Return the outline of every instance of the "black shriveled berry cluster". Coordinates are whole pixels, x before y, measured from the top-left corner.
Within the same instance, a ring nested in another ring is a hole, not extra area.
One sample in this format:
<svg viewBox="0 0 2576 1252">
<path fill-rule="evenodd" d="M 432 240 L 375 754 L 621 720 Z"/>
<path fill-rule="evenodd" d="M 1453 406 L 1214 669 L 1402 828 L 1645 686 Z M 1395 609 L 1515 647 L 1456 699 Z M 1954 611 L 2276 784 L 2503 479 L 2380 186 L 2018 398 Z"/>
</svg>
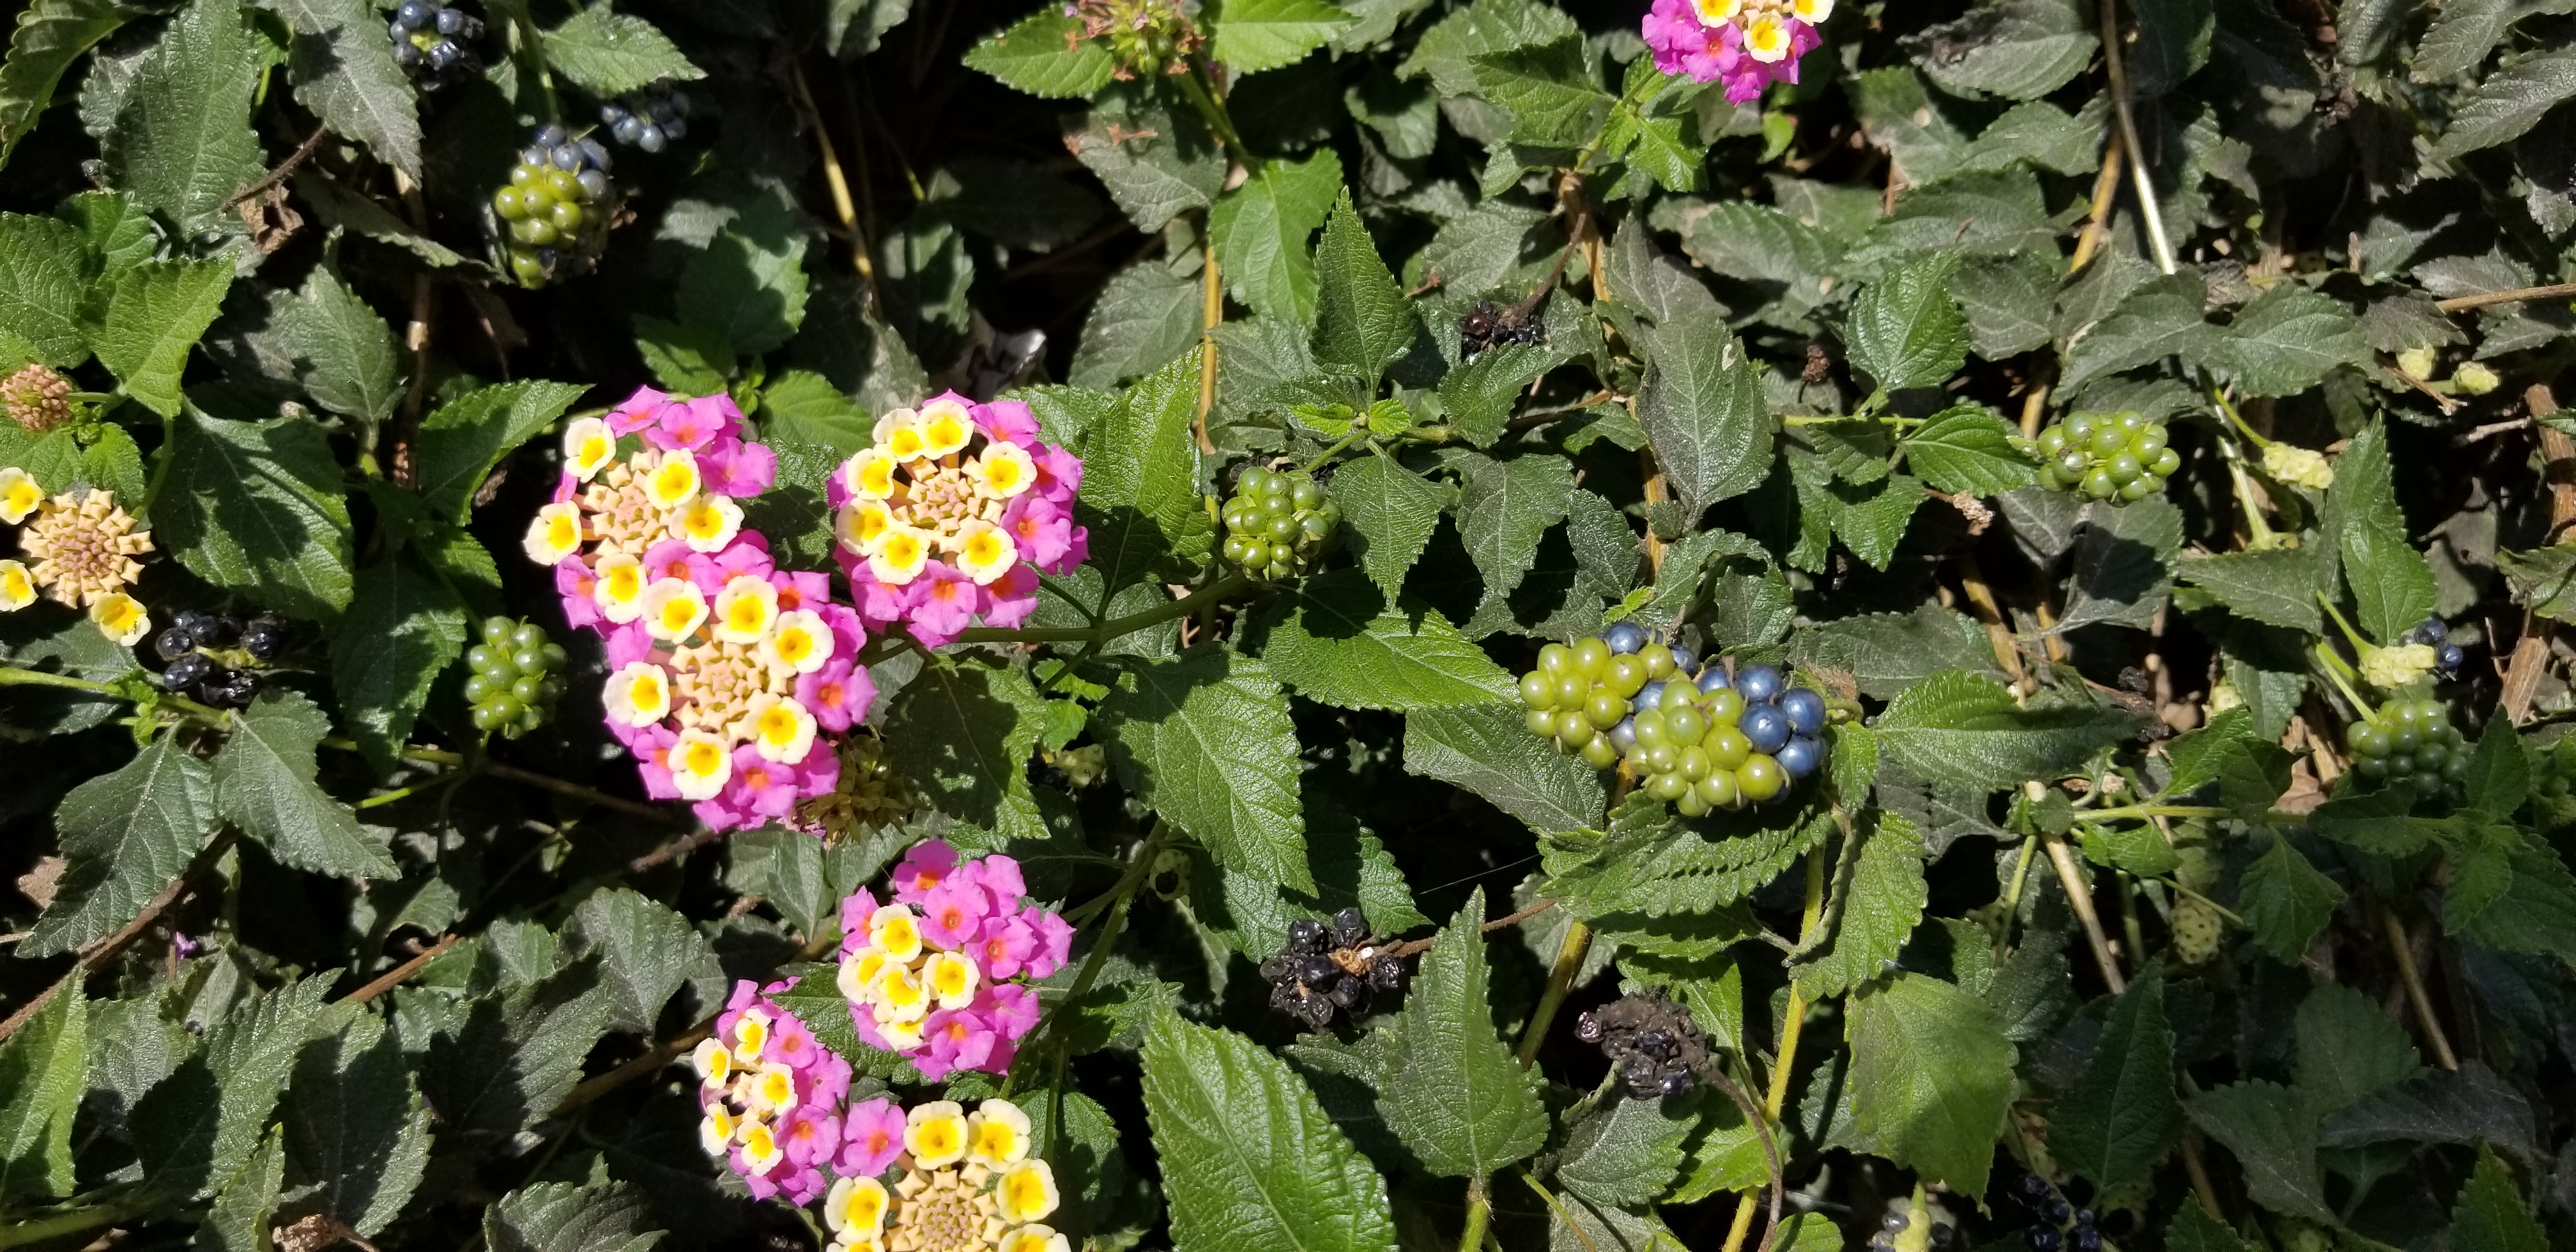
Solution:
<svg viewBox="0 0 2576 1252">
<path fill-rule="evenodd" d="M 437 91 L 464 81 L 480 73 L 482 66 L 471 45 L 484 34 L 481 20 L 456 7 L 432 3 L 427 0 L 405 0 L 396 9 L 390 25 L 394 62 L 412 76 L 421 91 Z"/>
<path fill-rule="evenodd" d="M 2037 1218 L 2026 1230 L 2027 1243 L 2032 1252 L 2100 1252 L 2102 1242 L 2093 1209 L 2076 1209 L 2042 1177 L 2031 1173 L 2020 1180 L 2019 1197 Z"/>
<path fill-rule="evenodd" d="M 538 128 L 510 176 L 510 184 L 493 193 L 492 206 L 507 233 L 510 272 L 524 287 L 540 287 L 561 273 L 586 271 L 603 246 L 615 189 L 607 176 L 612 161 L 606 146 L 590 136 L 571 137 L 562 126 L 550 123 Z"/>
<path fill-rule="evenodd" d="M 560 673 L 566 662 L 565 649 L 549 640 L 544 629 L 532 623 L 496 616 L 486 619 L 481 628 L 482 642 L 468 650 L 466 658 L 472 672 L 463 687 L 474 727 L 487 734 L 497 732 L 512 740 L 547 723 L 565 686 Z"/>
<path fill-rule="evenodd" d="M 1519 680 L 1527 727 L 1599 769 L 1625 758 L 1647 792 L 1690 817 L 1769 801 L 1822 764 L 1826 704 L 1815 691 L 1789 687 L 1777 667 L 1754 663 L 1737 670 L 1716 661 L 1703 666 L 1690 650 L 1648 640 L 1642 629 L 1622 621 L 1598 637 L 1542 647 L 1536 668 Z"/>
<path fill-rule="evenodd" d="M 1401 960 L 1370 944 L 1369 928 L 1358 908 L 1346 908 L 1335 914 L 1330 926 L 1305 918 L 1290 922 L 1287 950 L 1262 963 L 1258 972 L 1272 986 L 1271 1007 L 1300 1020 L 1312 1031 L 1326 1028 L 1337 1013 L 1346 1011 L 1355 1018 L 1367 1012 L 1374 992 L 1398 992 L 1406 975 Z"/>
<path fill-rule="evenodd" d="M 1331 549 L 1340 529 L 1341 509 L 1320 484 L 1301 470 L 1267 470 L 1256 466 L 1244 468 L 1221 514 L 1227 530 L 1223 546 L 1225 558 L 1258 580 L 1271 581 L 1304 575 Z"/>
<path fill-rule="evenodd" d="M 2448 641 L 2449 627 L 2438 616 L 2430 617 L 2407 633 L 2401 643 L 2427 646 L 2435 648 L 2435 673 L 2444 680 L 2455 678 L 2466 658 L 2462 648 Z"/>
<path fill-rule="evenodd" d="M 2401 699 L 2388 700 L 2367 720 L 2355 722 L 2346 731 L 2346 744 L 2354 755 L 2354 769 L 2367 779 L 2408 782 L 2424 794 L 2433 794 L 2464 777 L 2471 754 L 2460 731 L 2450 723 L 2447 707 L 2438 700 Z"/>
<path fill-rule="evenodd" d="M 1505 308 L 1488 301 L 1480 301 L 1459 323 L 1461 359 L 1472 358 L 1488 348 L 1502 344 L 1538 345 L 1544 342 L 1544 328 L 1533 314 L 1534 306 L 1526 304 Z"/>
<path fill-rule="evenodd" d="M 1683 1095 L 1690 1091 L 1699 1077 L 1712 1071 L 1707 1040 L 1686 1009 L 1657 992 L 1651 995 L 1633 994 L 1577 1017 L 1577 1037 L 1600 1046 L 1630 1097 L 1641 1099 Z"/>
<path fill-rule="evenodd" d="M 692 109 L 689 98 L 675 87 L 666 85 L 659 90 L 603 103 L 599 111 L 600 121 L 615 142 L 652 154 L 663 152 L 669 143 L 685 138 Z"/>
<path fill-rule="evenodd" d="M 286 648 L 286 629 L 282 620 L 263 614 L 244 622 L 236 618 L 184 610 L 154 640 L 155 651 L 166 663 L 159 682 L 166 691 L 193 695 L 200 702 L 220 708 L 247 706 L 260 688 L 257 668 L 277 658 Z"/>
<path fill-rule="evenodd" d="M 2162 493 L 2166 480 L 2181 467 L 2179 454 L 2169 447 L 2167 426 L 2136 412 L 2106 413 L 2077 412 L 2039 433 L 2032 447 L 2041 462 L 2041 485 L 2053 490 L 2078 491 L 2097 500 L 2131 502 Z"/>
</svg>

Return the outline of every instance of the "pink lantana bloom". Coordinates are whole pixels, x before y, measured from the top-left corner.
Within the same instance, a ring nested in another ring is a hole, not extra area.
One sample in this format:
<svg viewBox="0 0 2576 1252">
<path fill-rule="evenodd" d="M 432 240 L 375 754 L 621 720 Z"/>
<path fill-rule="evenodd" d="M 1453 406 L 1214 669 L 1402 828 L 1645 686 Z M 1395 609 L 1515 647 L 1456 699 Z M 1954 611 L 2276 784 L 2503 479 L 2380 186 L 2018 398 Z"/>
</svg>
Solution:
<svg viewBox="0 0 2576 1252">
<path fill-rule="evenodd" d="M 905 1150 L 906 1115 L 904 1109 L 891 1100 L 880 1097 L 850 1106 L 844 1119 L 840 1149 L 834 1168 L 842 1175 L 852 1177 L 873 1177 L 886 1171 Z"/>
<path fill-rule="evenodd" d="M 912 847 L 890 874 L 890 901 L 880 906 L 874 893 L 857 892 L 842 903 L 843 940 L 837 982 L 849 1004 L 855 1033 L 868 1045 L 902 1055 L 929 1081 L 940 1081 L 956 1070 L 1007 1071 L 1020 1040 L 1039 1020 L 1038 1000 L 1029 982 L 1060 969 L 1073 931 L 1056 913 L 1028 902 L 1025 877 L 1017 860 L 999 854 L 962 860 L 952 846 L 933 840 Z"/>
<path fill-rule="evenodd" d="M 1834 0 L 1655 0 L 1640 31 L 1662 73 L 1689 77 L 1696 82 L 1721 82 L 1729 103 L 1750 104 L 1771 83 L 1797 83 L 1799 61 L 1823 42 L 1816 25 L 1830 15 Z"/>
</svg>

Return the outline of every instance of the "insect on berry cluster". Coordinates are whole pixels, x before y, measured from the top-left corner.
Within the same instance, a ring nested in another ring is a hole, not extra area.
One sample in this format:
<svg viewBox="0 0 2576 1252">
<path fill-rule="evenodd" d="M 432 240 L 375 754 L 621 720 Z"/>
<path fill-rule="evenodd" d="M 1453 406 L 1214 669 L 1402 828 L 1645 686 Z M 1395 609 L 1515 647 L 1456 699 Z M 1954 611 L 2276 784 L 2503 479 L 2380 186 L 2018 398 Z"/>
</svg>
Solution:
<svg viewBox="0 0 2576 1252">
<path fill-rule="evenodd" d="M 1577 1017 L 1577 1037 L 1600 1047 L 1630 1097 L 1648 1099 L 1687 1094 L 1703 1074 L 1711 1072 L 1711 1057 L 1706 1038 L 1687 1010 L 1658 992 L 1651 995 L 1633 994 Z"/>
<path fill-rule="evenodd" d="M 508 236 L 508 262 L 511 273 L 524 286 L 541 287 L 560 273 L 585 271 L 604 246 L 614 188 L 607 175 L 612 161 L 608 149 L 593 136 L 572 137 L 562 126 L 550 123 L 538 128 L 511 173 L 509 185 L 494 192 L 492 206 Z"/>
<path fill-rule="evenodd" d="M 639 149 L 648 154 L 660 153 L 672 142 L 685 138 L 692 107 L 687 96 L 676 88 L 666 85 L 660 90 L 603 103 L 599 110 L 600 121 L 616 143 Z"/>
<path fill-rule="evenodd" d="M 282 620 L 264 614 L 248 620 L 184 609 L 154 640 L 154 649 L 165 663 L 159 685 L 171 693 L 192 694 L 199 702 L 220 708 L 247 706 L 256 696 L 261 682 L 258 670 L 284 653 L 288 634 Z"/>
<path fill-rule="evenodd" d="M 2105 413 L 2077 412 L 2039 433 L 2032 447 L 2041 462 L 2041 485 L 2053 490 L 2079 492 L 2096 500 L 2132 502 L 2163 493 L 2166 480 L 2181 468 L 2180 455 L 2169 446 L 2167 426 L 2136 412 Z"/>
<path fill-rule="evenodd" d="M 1311 1030 L 1326 1029 L 1337 1013 L 1346 1012 L 1355 1018 L 1366 1014 L 1375 992 L 1397 992 L 1406 978 L 1401 959 L 1372 944 L 1367 923 L 1358 908 L 1346 908 L 1335 914 L 1329 926 L 1308 918 L 1290 922 L 1287 949 L 1259 965 L 1260 975 L 1272 985 L 1271 1007 L 1303 1022 Z"/>
<path fill-rule="evenodd" d="M 1342 516 L 1340 507 L 1311 476 L 1297 470 L 1272 470 L 1248 466 L 1238 478 L 1234 494 L 1225 502 L 1221 515 L 1227 529 L 1223 549 L 1226 559 L 1260 581 L 1274 581 L 1307 574 L 1334 545 Z"/>
<path fill-rule="evenodd" d="M 2346 731 L 2345 742 L 2354 755 L 2354 769 L 2367 779 L 2409 783 L 2422 793 L 2432 794 L 2465 776 L 2471 753 L 2461 732 L 2450 723 L 2447 707 L 2439 701 L 2426 699 L 2392 699 L 2384 704 L 2366 720 L 2353 723 Z"/>
<path fill-rule="evenodd" d="M 480 73 L 483 67 L 472 46 L 484 34 L 483 21 L 461 9 L 424 0 L 402 0 L 389 24 L 394 62 L 412 76 L 421 90 L 435 92 L 462 82 Z"/>
<path fill-rule="evenodd" d="M 495 615 L 481 625 L 481 642 L 467 651 L 466 659 L 471 671 L 463 693 L 471 708 L 470 716 L 476 729 L 514 739 L 547 723 L 565 686 L 561 673 L 566 661 L 566 651 L 535 624 Z"/>
<path fill-rule="evenodd" d="M 1725 661 L 1702 664 L 1688 649 L 1651 641 L 1632 623 L 1617 623 L 1601 636 L 1541 648 L 1537 667 L 1519 682 L 1529 728 L 1602 770 L 1625 758 L 1646 792 L 1690 817 L 1769 801 L 1823 764 L 1821 734 L 1828 713 L 1821 695 L 1788 685 L 1778 668 L 1758 662 L 1733 671 Z"/>
</svg>

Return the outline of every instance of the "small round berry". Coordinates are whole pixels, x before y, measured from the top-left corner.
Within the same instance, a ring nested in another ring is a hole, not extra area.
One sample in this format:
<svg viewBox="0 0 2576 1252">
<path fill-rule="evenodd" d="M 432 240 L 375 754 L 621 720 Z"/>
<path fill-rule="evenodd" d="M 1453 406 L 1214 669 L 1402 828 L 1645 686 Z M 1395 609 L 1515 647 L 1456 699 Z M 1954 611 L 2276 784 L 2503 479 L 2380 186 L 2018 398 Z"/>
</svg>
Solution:
<svg viewBox="0 0 2576 1252">
<path fill-rule="evenodd" d="M 2073 1252 L 2100 1252 L 2102 1243 L 2099 1231 L 2089 1226 L 2083 1226 L 2074 1231 L 2068 1242 Z"/>
<path fill-rule="evenodd" d="M 392 47 L 393 59 L 397 67 L 407 71 L 419 68 L 423 59 L 420 49 L 408 39 L 407 33 L 398 28 L 394 33 Z"/>
<path fill-rule="evenodd" d="M 608 148 L 595 137 L 585 136 L 575 142 L 581 151 L 586 167 L 605 171 L 612 166 L 612 158 Z"/>
<path fill-rule="evenodd" d="M 575 178 L 581 190 L 583 203 L 598 204 L 610 198 L 611 185 L 606 174 L 597 169 L 584 169 Z"/>
<path fill-rule="evenodd" d="M 1758 803 L 1768 801 L 1785 789 L 1789 779 L 1777 760 L 1767 755 L 1757 753 L 1748 757 L 1742 766 L 1734 771 L 1739 790 L 1747 801 Z"/>
<path fill-rule="evenodd" d="M 1712 808 L 1728 808 L 1738 803 L 1741 795 L 1737 777 L 1732 771 L 1717 769 L 1693 785 L 1692 794 L 1696 799 Z"/>
<path fill-rule="evenodd" d="M 647 124 L 639 128 L 633 145 L 649 154 L 658 153 L 664 150 L 667 144 L 667 132 L 659 126 Z"/>
<path fill-rule="evenodd" d="M 1791 738 L 1791 731 L 1788 721 L 1776 708 L 1766 705 L 1751 705 L 1738 720 L 1738 727 L 1757 753 L 1772 753 L 1781 749 Z"/>
<path fill-rule="evenodd" d="M 191 633 L 182 626 L 174 625 L 157 634 L 154 643 L 155 650 L 164 662 L 175 661 L 193 651 L 196 645 Z"/>
<path fill-rule="evenodd" d="M 538 147 L 552 149 L 568 141 L 568 133 L 560 124 L 548 123 L 537 128 L 532 137 L 533 144 Z"/>
<path fill-rule="evenodd" d="M 1320 953 L 1327 934 L 1326 927 L 1320 922 L 1310 919 L 1300 918 L 1291 920 L 1288 926 L 1288 946 L 1290 951 L 1299 955 L 1312 955 Z"/>
<path fill-rule="evenodd" d="M 1610 659 L 1614 654 L 1606 639 L 1589 637 L 1577 641 L 1572 647 L 1577 670 L 1586 676 L 1596 678 L 1606 672 Z"/>
<path fill-rule="evenodd" d="M 1774 754 L 1781 768 L 1792 778 L 1802 778 L 1813 772 L 1822 761 L 1821 745 L 1813 738 L 1793 737 Z"/>
<path fill-rule="evenodd" d="M 285 650 L 288 632 L 284 622 L 274 617 L 264 615 L 254 618 L 245 626 L 243 646 L 256 659 L 263 661 L 273 660 Z"/>
<path fill-rule="evenodd" d="M 2058 1252 L 2061 1242 L 2060 1232 L 2054 1227 L 2034 1223 L 2027 1232 L 2027 1240 L 2032 1252 Z"/>
<path fill-rule="evenodd" d="M 2445 643 L 2438 648 L 2435 662 L 2437 670 L 2447 673 L 2456 672 L 2465 662 L 2465 651 L 2457 645 Z"/>
<path fill-rule="evenodd" d="M 1755 751 L 1750 740 L 1738 727 L 1721 725 L 1703 738 L 1702 745 L 1709 756 L 1713 770 L 1727 771 L 1740 769 Z"/>
<path fill-rule="evenodd" d="M 465 35 L 468 23 L 468 16 L 461 10 L 453 8 L 443 8 L 438 11 L 434 20 L 435 28 L 440 34 L 453 37 Z"/>
<path fill-rule="evenodd" d="M 1794 733 L 1801 735 L 1815 735 L 1822 729 L 1827 713 L 1823 697 L 1811 689 L 1797 688 L 1784 693 L 1776 699 L 1776 706 L 1787 720 Z"/>
<path fill-rule="evenodd" d="M 161 684 L 165 690 L 182 691 L 198 684 L 217 671 L 217 665 L 212 659 L 196 653 L 186 653 L 171 661 L 161 675 Z"/>
<path fill-rule="evenodd" d="M 426 54 L 426 64 L 434 71 L 445 71 L 459 64 L 463 57 L 463 50 L 455 42 L 442 40 L 429 48 Z"/>
<path fill-rule="evenodd" d="M 418 30 L 430 25 L 434 17 L 435 8 L 424 0 L 406 0 L 396 9 L 395 22 L 407 29 Z"/>
<path fill-rule="evenodd" d="M 1334 941 L 1344 948 L 1356 948 L 1366 941 L 1369 935 L 1369 927 L 1362 911 L 1356 907 L 1345 907 L 1335 913 L 1330 922 Z"/>
<path fill-rule="evenodd" d="M 1746 667 L 1738 673 L 1733 686 L 1749 704 L 1757 704 L 1773 700 L 1781 691 L 1782 681 L 1780 673 L 1776 668 L 1766 664 L 1755 664 Z"/>
<path fill-rule="evenodd" d="M 2049 1220 L 2062 1225 L 2070 1220 L 2072 1215 L 2072 1206 L 2063 1197 L 2054 1197 L 2048 1201 L 2045 1207 L 2046 1214 Z"/>
<path fill-rule="evenodd" d="M 1644 631 L 1635 624 L 1623 621 L 1612 625 L 1601 638 L 1613 654 L 1632 654 L 1638 652 L 1646 642 Z"/>
</svg>

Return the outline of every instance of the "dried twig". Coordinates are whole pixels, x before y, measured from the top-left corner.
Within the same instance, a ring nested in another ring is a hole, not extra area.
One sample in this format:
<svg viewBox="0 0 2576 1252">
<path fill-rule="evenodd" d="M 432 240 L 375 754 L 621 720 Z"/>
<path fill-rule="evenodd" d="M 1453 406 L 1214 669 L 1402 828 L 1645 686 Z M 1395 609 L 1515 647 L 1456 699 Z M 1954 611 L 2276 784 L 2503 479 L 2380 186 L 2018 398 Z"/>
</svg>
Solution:
<svg viewBox="0 0 2576 1252">
<path fill-rule="evenodd" d="M 77 987 L 79 983 L 156 924 L 165 913 L 184 897 L 189 879 L 209 867 L 229 849 L 236 835 L 228 828 L 207 844 L 183 871 L 151 899 L 138 916 L 117 931 L 82 949 L 72 968 L 48 988 L 0 1022 L 0 1040 L 6 1040 L 67 987 Z"/>
<path fill-rule="evenodd" d="M 2440 300 L 2435 303 L 2444 313 L 2455 313 L 2501 304 L 2558 299 L 2576 299 L 2576 283 L 2563 283 L 2474 294 Z"/>
<path fill-rule="evenodd" d="M 455 946 L 463 937 L 451 932 L 431 946 L 344 997 L 347 1002 L 364 1003 L 407 980 L 432 961 Z"/>
<path fill-rule="evenodd" d="M 222 204 L 220 211 L 228 213 L 245 201 L 261 195 L 278 186 L 318 149 L 319 144 L 328 136 L 328 129 L 317 125 L 312 135 L 308 137 L 283 161 L 260 179 L 235 193 Z"/>
</svg>

